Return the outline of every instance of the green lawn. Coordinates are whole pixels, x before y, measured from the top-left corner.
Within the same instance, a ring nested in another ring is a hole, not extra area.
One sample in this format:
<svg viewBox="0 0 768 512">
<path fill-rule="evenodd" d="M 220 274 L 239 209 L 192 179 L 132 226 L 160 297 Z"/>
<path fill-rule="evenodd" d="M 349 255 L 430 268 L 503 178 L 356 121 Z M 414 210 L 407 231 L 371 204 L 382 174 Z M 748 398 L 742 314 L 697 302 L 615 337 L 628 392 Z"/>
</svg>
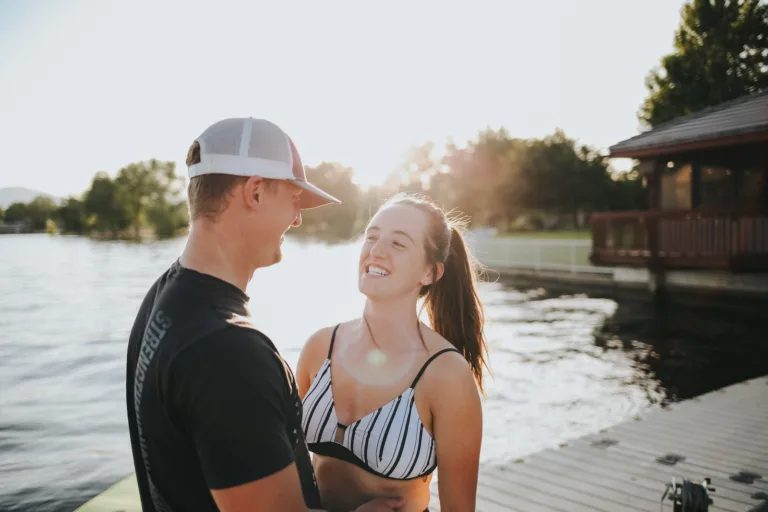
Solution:
<svg viewBox="0 0 768 512">
<path fill-rule="evenodd" d="M 502 234 L 498 235 L 501 237 L 545 239 L 570 239 L 591 240 L 591 230 L 564 230 L 562 231 L 547 231 L 525 232 L 515 232 Z"/>
<path fill-rule="evenodd" d="M 558 268 L 576 266 L 590 266 L 589 256 L 591 251 L 591 239 L 582 232 L 557 232 L 561 235 L 557 238 L 550 233 L 529 233 L 533 236 L 493 236 L 485 238 L 479 238 L 472 243 L 474 253 L 480 262 L 491 267 L 508 265 L 514 267 L 545 268 Z"/>
</svg>

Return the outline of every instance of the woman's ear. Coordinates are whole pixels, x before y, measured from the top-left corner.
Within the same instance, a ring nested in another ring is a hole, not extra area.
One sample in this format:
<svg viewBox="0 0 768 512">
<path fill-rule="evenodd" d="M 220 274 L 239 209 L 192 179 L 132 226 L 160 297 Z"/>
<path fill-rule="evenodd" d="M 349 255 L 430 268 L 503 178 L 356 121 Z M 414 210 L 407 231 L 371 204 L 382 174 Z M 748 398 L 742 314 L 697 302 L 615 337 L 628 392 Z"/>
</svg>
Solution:
<svg viewBox="0 0 768 512">
<path fill-rule="evenodd" d="M 443 276 L 444 270 L 444 264 L 440 263 L 436 263 L 428 269 L 424 278 L 419 282 L 423 286 L 427 286 L 432 284 L 438 281 Z M 437 278 L 435 279 L 432 277 L 437 273 Z"/>
<path fill-rule="evenodd" d="M 437 278 L 436 276 L 435 282 L 439 281 L 443 276 L 444 274 L 444 264 L 439 262 L 435 264 L 434 268 L 437 273 Z"/>
</svg>

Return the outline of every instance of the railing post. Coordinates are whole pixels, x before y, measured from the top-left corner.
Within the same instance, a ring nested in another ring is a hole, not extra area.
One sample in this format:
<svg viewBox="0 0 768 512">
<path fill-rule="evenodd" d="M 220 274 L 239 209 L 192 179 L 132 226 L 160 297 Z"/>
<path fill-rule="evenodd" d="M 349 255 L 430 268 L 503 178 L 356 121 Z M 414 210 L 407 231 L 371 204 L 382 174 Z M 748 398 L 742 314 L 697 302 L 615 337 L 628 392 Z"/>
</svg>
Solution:
<svg viewBox="0 0 768 512">
<path fill-rule="evenodd" d="M 536 264 L 536 268 L 537 272 L 540 271 L 541 263 L 541 241 L 537 242 L 535 246 L 536 248 L 536 258 L 535 256 Z"/>
<path fill-rule="evenodd" d="M 658 210 L 650 211 L 647 217 L 647 223 L 649 246 L 649 258 L 648 262 L 649 276 L 649 288 L 657 305 L 662 303 L 666 286 L 665 279 L 666 277 L 659 252 L 660 248 L 660 216 Z"/>
<path fill-rule="evenodd" d="M 599 264 L 602 253 L 606 248 L 606 232 L 605 234 L 607 220 L 599 214 L 594 213 L 590 215 L 589 222 L 591 228 L 592 238 L 591 254 L 589 256 L 589 260 L 592 265 Z"/>
<path fill-rule="evenodd" d="M 649 214 L 646 218 L 646 227 L 648 235 L 648 247 L 649 253 L 648 266 L 652 271 L 658 269 L 660 266 L 659 243 L 660 234 L 659 231 L 660 225 L 658 212 L 649 212 Z"/>
<path fill-rule="evenodd" d="M 570 244 L 570 271 L 571 273 L 575 273 L 575 242 L 571 241 Z"/>
</svg>

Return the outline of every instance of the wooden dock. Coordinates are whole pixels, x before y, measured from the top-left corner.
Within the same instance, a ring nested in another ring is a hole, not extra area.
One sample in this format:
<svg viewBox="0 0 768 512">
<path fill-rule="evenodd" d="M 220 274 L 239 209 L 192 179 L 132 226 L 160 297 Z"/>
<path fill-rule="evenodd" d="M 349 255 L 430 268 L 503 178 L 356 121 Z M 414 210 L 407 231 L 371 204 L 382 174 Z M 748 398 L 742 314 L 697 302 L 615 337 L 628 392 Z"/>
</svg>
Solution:
<svg viewBox="0 0 768 512">
<path fill-rule="evenodd" d="M 709 511 L 748 512 L 768 511 L 768 378 L 762 377 L 727 387 L 647 414 L 640 418 L 576 440 L 558 448 L 543 451 L 508 466 L 483 466 L 480 472 L 477 506 L 478 512 L 516 511 L 521 512 L 553 511 L 562 512 L 672 511 L 672 503 L 666 499 L 662 509 L 661 497 L 674 476 L 677 481 L 686 479 L 699 483 L 708 477 L 714 490 Z M 87 503 L 75 512 L 140 512 L 134 476 L 130 476 Z M 430 510 L 440 510 L 435 483 Z"/>
</svg>

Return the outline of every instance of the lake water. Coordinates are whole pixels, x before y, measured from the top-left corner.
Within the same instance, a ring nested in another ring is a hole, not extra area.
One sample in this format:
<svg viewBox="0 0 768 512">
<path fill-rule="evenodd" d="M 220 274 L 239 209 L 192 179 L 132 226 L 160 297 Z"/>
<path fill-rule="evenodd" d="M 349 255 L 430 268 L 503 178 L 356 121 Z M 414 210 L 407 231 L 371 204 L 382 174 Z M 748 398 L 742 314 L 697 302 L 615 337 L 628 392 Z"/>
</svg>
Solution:
<svg viewBox="0 0 768 512">
<path fill-rule="evenodd" d="M 141 299 L 156 277 L 179 255 L 185 239 L 140 244 L 92 241 L 84 238 L 38 235 L 0 236 L 0 510 L 70 511 L 133 470 L 124 401 L 125 352 L 128 334 Z M 723 385 L 766 372 L 761 331 L 695 314 L 664 320 L 652 315 L 644 306 L 581 294 L 566 294 L 552 289 L 515 287 L 507 282 L 484 283 L 480 292 L 488 317 L 487 331 L 493 376 L 487 379 L 482 457 L 484 463 L 503 463 L 634 417 L 668 400 L 686 398 Z M 248 289 L 255 322 L 272 338 L 294 368 L 301 345 L 315 329 L 359 315 L 364 301 L 356 289 L 357 244 L 330 245 L 288 238 L 282 264 L 258 271 Z"/>
</svg>

